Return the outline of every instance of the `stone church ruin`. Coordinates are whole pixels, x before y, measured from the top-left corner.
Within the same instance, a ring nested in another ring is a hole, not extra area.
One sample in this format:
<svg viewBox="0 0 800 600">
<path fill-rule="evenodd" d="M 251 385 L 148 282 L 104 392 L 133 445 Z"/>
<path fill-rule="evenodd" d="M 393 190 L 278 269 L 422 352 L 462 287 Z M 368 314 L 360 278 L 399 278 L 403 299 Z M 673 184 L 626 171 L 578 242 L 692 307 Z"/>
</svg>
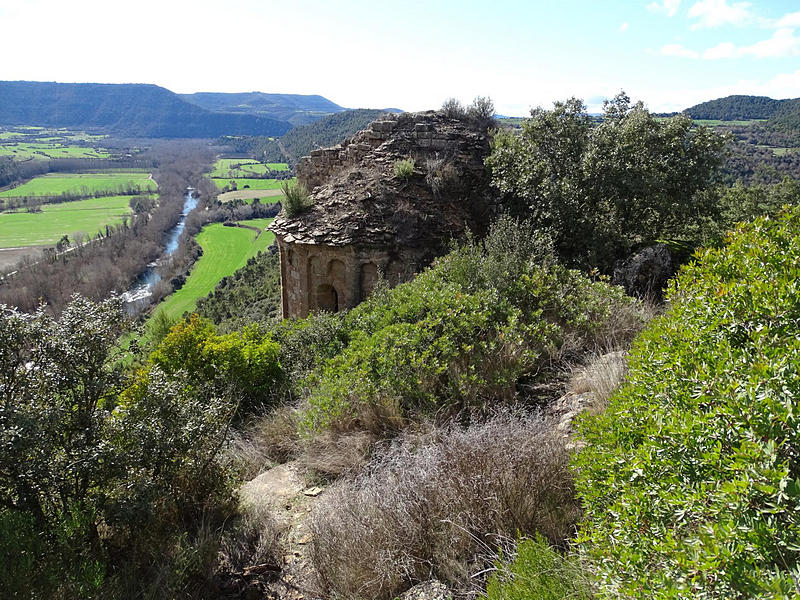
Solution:
<svg viewBox="0 0 800 600">
<path fill-rule="evenodd" d="M 454 119 L 432 112 L 384 116 L 339 146 L 317 150 L 300 160 L 297 169 L 298 184 L 305 186 L 314 202 L 306 212 L 290 217 L 283 213 L 270 226 L 277 239 L 280 258 L 283 318 L 300 317 L 319 311 L 334 312 L 355 306 L 369 296 L 380 276 L 391 286 L 409 280 L 435 258 L 447 251 L 450 240 L 462 237 L 467 229 L 481 235 L 494 212 L 484 160 L 490 149 L 487 134 L 466 120 Z"/>
</svg>

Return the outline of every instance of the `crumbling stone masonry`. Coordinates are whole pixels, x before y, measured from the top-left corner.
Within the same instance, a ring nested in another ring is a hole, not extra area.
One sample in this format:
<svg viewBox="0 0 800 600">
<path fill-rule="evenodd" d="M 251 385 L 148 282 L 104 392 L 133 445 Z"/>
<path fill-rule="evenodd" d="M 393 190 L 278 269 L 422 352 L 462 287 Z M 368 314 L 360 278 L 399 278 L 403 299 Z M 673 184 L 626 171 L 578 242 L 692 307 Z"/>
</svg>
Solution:
<svg viewBox="0 0 800 600">
<path fill-rule="evenodd" d="M 272 224 L 280 255 L 283 317 L 302 317 L 317 311 L 336 311 L 353 307 L 368 297 L 380 276 L 391 286 L 408 280 L 446 250 L 449 239 L 461 237 L 467 228 L 478 233 L 486 226 L 494 209 L 483 162 L 490 149 L 485 132 L 476 131 L 467 123 L 432 112 L 414 114 L 388 115 L 334 148 L 316 150 L 297 165 L 298 181 L 310 191 L 313 203 L 309 211 L 291 218 L 282 213 Z M 415 170 L 410 178 L 400 178 L 394 175 L 394 164 L 409 157 L 415 160 Z"/>
</svg>

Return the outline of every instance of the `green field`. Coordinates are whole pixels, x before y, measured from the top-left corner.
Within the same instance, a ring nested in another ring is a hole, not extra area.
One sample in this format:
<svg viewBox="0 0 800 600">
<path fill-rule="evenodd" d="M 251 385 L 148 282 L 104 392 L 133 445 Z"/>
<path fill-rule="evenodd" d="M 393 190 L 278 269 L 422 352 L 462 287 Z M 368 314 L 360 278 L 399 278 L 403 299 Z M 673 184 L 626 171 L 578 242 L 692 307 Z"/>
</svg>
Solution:
<svg viewBox="0 0 800 600">
<path fill-rule="evenodd" d="M 106 136 L 62 129 L 47 129 L 39 127 L 2 127 L 0 131 L 0 156 L 9 156 L 19 160 L 44 160 L 52 158 L 110 158 L 111 154 L 105 149 L 99 147 L 98 143 Z"/>
<path fill-rule="evenodd" d="M 288 170 L 288 164 L 284 163 L 260 163 L 253 159 L 243 158 L 230 159 L 232 158 L 222 158 L 216 162 L 210 176 L 213 178 L 246 178 L 252 175 L 263 175 L 267 170 L 284 171 Z"/>
<path fill-rule="evenodd" d="M 100 191 L 119 192 L 120 188 L 137 187 L 144 191 L 152 191 L 156 190 L 156 185 L 146 172 L 126 171 L 117 172 L 91 173 L 51 173 L 37 177 L 26 183 L 15 188 L 0 192 L 0 197 L 51 196 L 58 196 L 63 193 L 88 194 Z"/>
<path fill-rule="evenodd" d="M 692 121 L 697 125 L 704 125 L 713 127 L 718 126 L 747 126 L 752 124 L 766 121 L 766 119 L 740 120 L 712 120 L 696 119 Z"/>
<path fill-rule="evenodd" d="M 204 252 L 194 266 L 184 286 L 163 301 L 156 310 L 165 312 L 170 317 L 178 318 L 185 312 L 190 312 L 195 309 L 197 300 L 208 295 L 220 281 L 245 265 L 248 259 L 267 247 L 274 241 L 274 234 L 265 230 L 256 239 L 256 232 L 250 229 L 223 226 L 221 223 L 214 223 L 203 228 L 196 238 Z M 273 219 L 254 219 L 240 222 L 264 230 Z"/>
<path fill-rule="evenodd" d="M 237 189 L 280 189 L 282 181 L 274 179 L 263 179 L 241 178 L 236 178 Z M 212 178 L 219 190 L 230 185 L 231 178 Z"/>
<path fill-rule="evenodd" d="M 0 213 L 0 248 L 5 248 L 54 244 L 65 234 L 72 240 L 73 234 L 80 231 L 92 236 L 108 225 L 121 223 L 125 217 L 130 215 L 130 196 L 115 196 L 44 205 L 39 213 L 16 212 L 12 213 Z"/>
<path fill-rule="evenodd" d="M 0 156 L 9 156 L 21 160 L 59 158 L 110 158 L 111 154 L 107 151 L 81 146 L 63 145 L 55 143 L 36 143 L 21 142 L 17 143 L 5 143 L 0 146 Z"/>
</svg>

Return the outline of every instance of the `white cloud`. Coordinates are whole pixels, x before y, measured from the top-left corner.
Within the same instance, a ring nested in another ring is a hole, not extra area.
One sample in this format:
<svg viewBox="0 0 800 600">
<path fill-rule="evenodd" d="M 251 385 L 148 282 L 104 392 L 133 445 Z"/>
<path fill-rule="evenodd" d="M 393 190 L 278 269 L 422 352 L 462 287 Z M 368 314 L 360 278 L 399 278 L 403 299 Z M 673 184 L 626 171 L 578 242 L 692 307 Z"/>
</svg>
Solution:
<svg viewBox="0 0 800 600">
<path fill-rule="evenodd" d="M 660 49 L 660 54 L 664 56 L 670 56 L 693 59 L 699 58 L 699 53 L 690 49 L 684 47 L 679 44 L 667 44 Z"/>
<path fill-rule="evenodd" d="M 706 50 L 703 54 L 703 58 L 711 60 L 729 58 L 737 58 L 751 56 L 757 58 L 782 58 L 800 55 L 800 37 L 794 36 L 794 29 L 788 28 L 783 28 L 776 30 L 772 37 L 749 46 L 738 47 L 729 42 L 722 43 L 712 48 Z"/>
<path fill-rule="evenodd" d="M 620 32 L 624 32 L 628 30 L 629 26 L 629 24 L 628 22 L 624 22 L 620 25 L 619 30 Z"/>
<path fill-rule="evenodd" d="M 776 22 L 775 26 L 779 28 L 785 28 L 800 27 L 800 11 L 796 12 L 785 15 Z"/>
<path fill-rule="evenodd" d="M 742 25 L 752 21 L 754 17 L 750 10 L 750 3 L 746 2 L 737 2 L 729 5 L 726 0 L 700 0 L 689 9 L 688 16 L 692 19 L 697 19 L 697 22 L 692 25 L 691 29 L 706 28 L 712 28 L 727 25 Z"/>
<path fill-rule="evenodd" d="M 652 12 L 663 13 L 670 17 L 674 16 L 677 12 L 679 8 L 681 0 L 661 0 L 661 3 L 657 0 L 647 5 L 647 9 Z"/>
<path fill-rule="evenodd" d="M 704 59 L 711 60 L 727 58 L 732 58 L 736 56 L 739 49 L 733 43 L 725 42 L 704 51 L 703 56 Z"/>
</svg>

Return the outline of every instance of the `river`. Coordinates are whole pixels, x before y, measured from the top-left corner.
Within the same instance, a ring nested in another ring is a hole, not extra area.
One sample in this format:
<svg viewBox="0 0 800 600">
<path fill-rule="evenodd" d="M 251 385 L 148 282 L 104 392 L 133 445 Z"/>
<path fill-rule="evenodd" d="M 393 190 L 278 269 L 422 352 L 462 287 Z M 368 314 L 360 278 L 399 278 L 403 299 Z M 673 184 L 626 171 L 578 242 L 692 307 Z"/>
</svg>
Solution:
<svg viewBox="0 0 800 600">
<path fill-rule="evenodd" d="M 158 264 L 177 250 L 180 237 L 184 230 L 186 218 L 191 211 L 195 209 L 198 201 L 192 194 L 194 188 L 187 188 L 183 209 L 177 224 L 165 233 L 165 250 L 162 256 L 157 260 L 148 264 L 146 269 L 138 276 L 136 281 L 128 291 L 121 295 L 125 310 L 130 316 L 134 316 L 150 305 L 153 286 L 161 280 L 161 275 L 158 271 Z"/>
</svg>

